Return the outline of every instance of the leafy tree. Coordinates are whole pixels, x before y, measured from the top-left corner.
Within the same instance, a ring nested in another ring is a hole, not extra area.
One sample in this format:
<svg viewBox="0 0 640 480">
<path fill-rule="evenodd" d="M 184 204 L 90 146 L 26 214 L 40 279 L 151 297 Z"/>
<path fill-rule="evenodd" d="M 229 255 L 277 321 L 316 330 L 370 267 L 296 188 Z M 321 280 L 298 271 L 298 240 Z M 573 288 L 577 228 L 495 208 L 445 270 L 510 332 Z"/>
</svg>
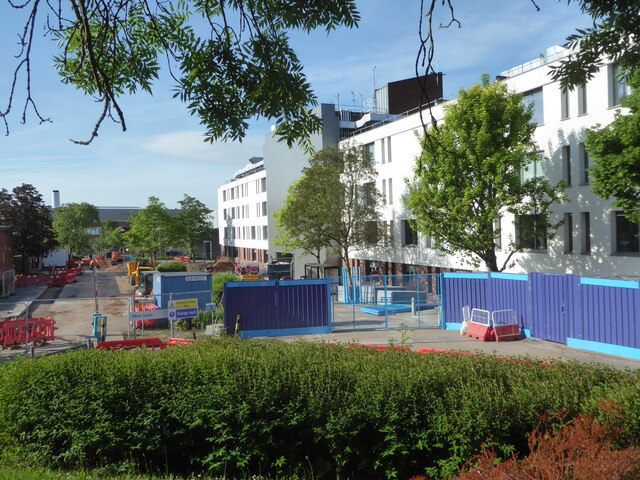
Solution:
<svg viewBox="0 0 640 480">
<path fill-rule="evenodd" d="M 165 205 L 157 197 L 151 196 L 148 200 L 148 205 L 137 214 L 132 214 L 130 221 L 131 229 L 124 234 L 125 242 L 130 250 L 138 255 L 150 256 L 153 260 L 157 259 L 158 253 L 163 251 L 175 241 L 175 230 L 173 222 L 166 210 Z"/>
<path fill-rule="evenodd" d="M 99 213 L 96 207 L 86 202 L 65 204 L 54 211 L 53 227 L 55 232 L 58 243 L 68 249 L 74 254 L 81 254 L 90 249 L 91 243 L 91 236 L 85 231 L 92 223 L 99 222 Z"/>
<path fill-rule="evenodd" d="M 616 113 L 615 120 L 604 128 L 597 127 L 588 130 L 585 145 L 593 164 L 589 171 L 593 192 L 606 200 L 613 197 L 613 205 L 623 210 L 625 216 L 632 222 L 640 222 L 640 74 L 636 73 L 634 77 L 629 79 L 633 87 L 632 93 L 621 103 L 630 110 L 629 114 Z"/>
<path fill-rule="evenodd" d="M 504 271 L 515 252 L 522 250 L 522 244 L 512 239 L 507 247 L 510 252 L 502 266 L 498 268 L 496 253 L 496 237 L 501 231 L 494 229 L 494 222 L 507 212 L 517 215 L 532 213 L 543 223 L 536 226 L 546 232 L 558 226 L 549 223 L 548 215 L 550 204 L 564 198 L 561 184 L 551 187 L 546 179 L 539 176 L 523 181 L 522 172 L 540 160 L 533 137 L 535 125 L 532 121 L 532 107 L 524 107 L 521 95 L 510 93 L 504 83 L 491 83 L 485 73 L 481 83 L 460 91 L 458 100 L 446 106 L 442 125 L 429 131 L 429 142 L 424 137 L 421 156 L 417 158 L 413 181 L 409 182 L 407 204 L 414 216 L 417 229 L 435 240 L 441 250 L 449 254 L 461 254 L 477 266 L 481 260 L 490 271 Z M 532 233 L 521 232 L 521 238 Z"/>
<path fill-rule="evenodd" d="M 376 172 L 368 151 L 359 147 L 352 147 L 345 149 L 332 147 L 324 149 L 313 156 L 297 181 L 290 186 L 283 208 L 277 214 L 278 241 L 290 250 L 300 249 L 319 258 L 319 251 L 323 248 L 334 248 L 339 254 L 343 262 L 348 265 L 350 251 L 367 245 L 371 241 L 370 228 L 373 223 L 379 222 L 380 216 L 378 209 L 381 203 L 379 194 L 375 187 Z"/>
<path fill-rule="evenodd" d="M 211 238 L 212 227 L 207 216 L 213 211 L 203 203 L 195 198 L 185 194 L 184 199 L 178 202 L 180 206 L 180 210 L 175 218 L 177 233 L 179 239 L 179 244 L 186 247 L 191 257 L 195 256 L 195 254 L 202 245 L 203 241 Z"/>
<path fill-rule="evenodd" d="M 11 110 L 17 81 L 22 70 L 30 71 L 31 55 L 39 31 L 58 40 L 59 53 L 53 61 L 64 83 L 71 84 L 102 104 L 102 112 L 88 140 L 80 143 L 89 143 L 96 137 L 103 119 L 112 118 L 126 131 L 126 120 L 119 100 L 122 95 L 142 91 L 151 93 L 160 71 L 160 59 L 166 60 L 168 73 L 176 83 L 174 96 L 184 102 L 192 115 L 197 115 L 206 129 L 207 139 L 243 139 L 250 118 L 258 116 L 276 120 L 279 135 L 291 145 L 298 139 L 304 139 L 321 128 L 320 119 L 309 114 L 308 105 L 317 102 L 302 70 L 302 66 L 289 43 L 289 31 L 322 28 L 330 31 L 340 26 L 355 27 L 360 18 L 354 0 L 299 0 L 293 3 L 274 0 L 103 0 L 84 2 L 59 0 L 45 3 L 38 0 L 27 0 L 21 3 L 10 3 L 11 7 L 24 12 L 25 24 L 19 31 L 20 49 L 7 108 L 0 113 L 4 120 Z M 41 121 L 48 120 L 41 116 L 31 95 L 30 76 L 27 76 L 25 110 L 30 106 Z"/>
<path fill-rule="evenodd" d="M 637 0 L 575 0 L 580 6 L 582 11 L 590 15 L 594 21 L 593 26 L 585 29 L 578 29 L 576 33 L 567 38 L 571 46 L 576 49 L 575 54 L 562 61 L 560 66 L 552 73 L 553 80 L 560 80 L 562 85 L 572 87 L 583 83 L 592 78 L 605 60 L 617 62 L 626 72 L 634 72 L 640 65 L 640 45 L 637 40 L 640 35 L 640 27 L 638 5 Z"/>
<path fill-rule="evenodd" d="M 117 221 L 113 220 L 105 220 L 102 224 L 100 235 L 96 240 L 95 245 L 98 250 L 102 251 L 109 250 L 120 247 L 124 245 L 124 239 L 122 235 L 121 228 Z"/>
<path fill-rule="evenodd" d="M 0 224 L 10 226 L 12 230 L 13 242 L 16 252 L 22 256 L 22 266 L 24 270 L 26 257 L 31 256 L 39 257 L 45 255 L 57 245 L 52 227 L 51 213 L 36 188 L 29 184 L 23 184 L 13 189 L 11 194 L 5 189 L 0 190 Z"/>
</svg>

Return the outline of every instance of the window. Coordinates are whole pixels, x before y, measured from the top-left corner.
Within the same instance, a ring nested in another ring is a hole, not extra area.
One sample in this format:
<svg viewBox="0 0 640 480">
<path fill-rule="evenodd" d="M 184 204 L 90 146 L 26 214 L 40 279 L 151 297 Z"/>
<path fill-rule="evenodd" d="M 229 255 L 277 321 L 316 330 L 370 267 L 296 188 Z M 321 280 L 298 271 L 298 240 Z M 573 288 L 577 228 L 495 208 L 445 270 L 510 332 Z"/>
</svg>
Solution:
<svg viewBox="0 0 640 480">
<path fill-rule="evenodd" d="M 589 212 L 581 212 L 581 254 L 591 254 L 591 244 L 590 237 L 591 239 L 590 226 L 590 216 Z"/>
<path fill-rule="evenodd" d="M 381 141 L 381 163 L 384 164 L 386 163 L 386 158 L 387 154 L 386 143 L 387 139 L 386 138 L 382 138 Z"/>
<path fill-rule="evenodd" d="M 392 159 L 391 150 L 391 137 L 387 137 L 386 148 L 387 146 L 387 163 L 391 163 Z"/>
<path fill-rule="evenodd" d="M 232 201 L 235 197 L 234 196 L 234 188 L 231 188 L 230 191 L 230 195 Z"/>
<path fill-rule="evenodd" d="M 590 182 L 588 169 L 589 167 L 589 156 L 587 151 L 586 151 L 584 143 L 579 143 L 579 147 L 580 167 L 581 170 L 580 175 L 580 185 L 588 185 Z"/>
<path fill-rule="evenodd" d="M 543 215 L 537 214 L 531 214 L 516 216 L 516 231 L 517 243 L 520 248 L 532 250 L 547 250 L 547 244 L 546 219 Z"/>
<path fill-rule="evenodd" d="M 629 86 L 627 84 L 626 74 L 623 71 L 616 63 L 609 66 L 609 106 L 612 107 L 619 106 L 623 100 L 627 97 L 630 92 Z"/>
<path fill-rule="evenodd" d="M 563 227 L 564 231 L 564 244 L 563 253 L 567 254 L 569 253 L 573 253 L 573 222 L 572 213 L 564 213 L 564 223 Z"/>
<path fill-rule="evenodd" d="M 374 182 L 364 183 L 360 188 L 360 200 L 362 204 L 366 206 L 375 204 L 374 199 L 375 197 L 376 187 Z"/>
<path fill-rule="evenodd" d="M 418 241 L 418 232 L 413 228 L 408 220 L 402 220 L 403 246 L 413 245 L 417 245 Z"/>
<path fill-rule="evenodd" d="M 387 187 L 387 183 L 386 179 L 383 179 L 382 182 L 382 188 L 383 204 L 387 204 L 387 190 L 386 185 Z"/>
<path fill-rule="evenodd" d="M 374 221 L 366 222 L 365 229 L 365 243 L 369 245 L 375 245 L 378 243 L 379 235 L 378 231 L 379 225 L 378 227 L 378 222 Z"/>
<path fill-rule="evenodd" d="M 586 84 L 581 84 L 577 86 L 578 102 L 578 115 L 583 115 L 587 114 L 587 93 Z"/>
<path fill-rule="evenodd" d="M 494 242 L 497 249 L 501 250 L 502 248 L 502 242 L 501 233 L 502 235 L 501 226 L 501 217 L 499 217 L 494 220 L 493 224 L 494 238 Z"/>
<path fill-rule="evenodd" d="M 571 186 L 571 149 L 569 145 L 564 145 L 561 151 L 563 174 L 563 178 L 568 186 Z"/>
<path fill-rule="evenodd" d="M 256 239 L 256 228 L 255 226 L 251 226 L 251 239 L 254 240 Z"/>
<path fill-rule="evenodd" d="M 260 179 L 261 192 L 266 192 L 267 188 L 266 183 L 266 177 L 264 177 Z"/>
<path fill-rule="evenodd" d="M 544 123 L 543 92 L 542 88 L 530 91 L 523 94 L 523 101 L 526 106 L 532 105 L 533 111 L 533 116 L 532 120 L 539 125 L 545 124 Z"/>
<path fill-rule="evenodd" d="M 261 210 L 262 216 L 266 216 L 267 214 L 267 203 L 265 200 L 261 205 Z"/>
<path fill-rule="evenodd" d="M 393 205 L 393 193 L 392 180 L 393 179 L 389 178 L 387 184 L 388 182 L 388 202 L 386 202 L 390 205 Z"/>
<path fill-rule="evenodd" d="M 546 160 L 543 155 L 543 152 L 538 152 L 538 161 L 532 161 L 523 167 L 521 173 L 521 179 L 523 183 L 529 180 L 539 177 L 544 177 L 546 169 Z"/>
<path fill-rule="evenodd" d="M 632 222 L 625 217 L 621 211 L 614 212 L 615 218 L 615 253 L 640 253 L 640 244 L 639 240 L 640 234 L 640 224 L 638 223 Z"/>
<path fill-rule="evenodd" d="M 266 225 L 261 228 L 263 229 L 262 236 L 263 240 L 269 239 L 268 238 L 268 225 L 267 227 Z"/>
<path fill-rule="evenodd" d="M 363 155 L 370 160 L 370 161 L 372 165 L 376 163 L 375 154 L 375 148 L 374 143 L 369 143 L 362 146 Z"/>
<path fill-rule="evenodd" d="M 226 192 L 227 194 L 226 190 L 224 190 L 222 191 L 223 195 L 223 201 L 226 201 L 227 200 L 226 196 L 227 198 Z"/>
<path fill-rule="evenodd" d="M 569 112 L 569 92 L 567 88 L 562 88 L 561 91 L 561 119 L 568 119 L 570 115 Z"/>
</svg>

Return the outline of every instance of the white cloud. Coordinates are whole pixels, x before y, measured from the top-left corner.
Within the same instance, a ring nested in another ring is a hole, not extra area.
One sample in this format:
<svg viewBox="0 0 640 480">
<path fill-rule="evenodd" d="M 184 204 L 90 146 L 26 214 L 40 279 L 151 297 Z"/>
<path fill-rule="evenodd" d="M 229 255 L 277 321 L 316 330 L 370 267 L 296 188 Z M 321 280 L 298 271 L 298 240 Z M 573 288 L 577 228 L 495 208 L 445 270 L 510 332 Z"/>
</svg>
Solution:
<svg viewBox="0 0 640 480">
<path fill-rule="evenodd" d="M 203 141 L 204 137 L 201 131 L 191 130 L 185 130 L 155 135 L 140 140 L 139 147 L 144 151 L 168 157 L 215 163 L 233 163 L 244 164 L 251 156 L 262 156 L 262 149 L 264 142 L 264 135 L 249 135 L 241 142 L 217 142 L 211 143 Z"/>
</svg>

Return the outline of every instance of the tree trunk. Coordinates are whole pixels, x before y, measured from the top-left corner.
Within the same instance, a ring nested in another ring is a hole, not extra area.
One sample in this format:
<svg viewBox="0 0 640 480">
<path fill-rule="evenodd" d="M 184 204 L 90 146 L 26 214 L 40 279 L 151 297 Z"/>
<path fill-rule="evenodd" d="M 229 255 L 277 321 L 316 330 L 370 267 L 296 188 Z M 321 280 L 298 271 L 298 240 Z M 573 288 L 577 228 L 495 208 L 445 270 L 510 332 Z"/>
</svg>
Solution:
<svg viewBox="0 0 640 480">
<path fill-rule="evenodd" d="M 498 272 L 499 270 L 497 264 L 497 256 L 496 258 L 495 250 L 492 250 L 485 252 L 484 259 L 486 266 L 487 270 L 491 272 Z"/>
</svg>

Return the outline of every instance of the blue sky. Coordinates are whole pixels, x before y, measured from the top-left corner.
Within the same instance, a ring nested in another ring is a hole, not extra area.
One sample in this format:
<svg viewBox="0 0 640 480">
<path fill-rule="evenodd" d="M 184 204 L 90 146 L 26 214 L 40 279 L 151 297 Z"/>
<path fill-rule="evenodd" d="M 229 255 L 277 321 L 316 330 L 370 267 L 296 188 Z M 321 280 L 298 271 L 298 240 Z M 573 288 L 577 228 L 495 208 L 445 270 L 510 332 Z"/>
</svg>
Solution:
<svg viewBox="0 0 640 480">
<path fill-rule="evenodd" d="M 52 68 L 53 41 L 39 37 L 33 54 L 32 77 L 32 95 L 42 115 L 54 122 L 40 125 L 34 113 L 28 110 L 26 124 L 19 122 L 25 89 L 20 89 L 10 122 L 10 136 L 0 135 L 0 188 L 10 189 L 23 183 L 33 184 L 50 205 L 52 189 L 60 190 L 62 203 L 86 201 L 98 206 L 145 206 L 149 196 L 156 195 L 171 209 L 188 193 L 216 209 L 216 190 L 253 156 L 261 156 L 264 137 L 270 130 L 270 122 L 264 119 L 253 122 L 243 143 L 203 143 L 202 136 L 204 130 L 179 101 L 172 99 L 172 83 L 166 79 L 156 82 L 154 95 L 142 94 L 121 99 L 129 129 L 123 133 L 116 124 L 106 122 L 91 146 L 74 145 L 68 138 L 86 139 L 100 113 L 100 106 L 71 87 L 61 84 Z M 305 71 L 320 102 L 350 105 L 373 97 L 374 75 L 376 87 L 412 76 L 418 47 L 419 0 L 363 0 L 358 4 L 363 18 L 359 28 L 331 32 L 294 33 L 292 43 L 305 67 Z M 436 69 L 444 73 L 445 97 L 478 81 L 484 71 L 494 76 L 511 67 L 535 58 L 549 46 L 562 43 L 575 29 L 589 25 L 592 20 L 580 13 L 576 5 L 557 0 L 536 0 L 541 9 L 538 13 L 530 0 L 456 0 L 454 4 L 462 26 L 436 30 Z M 15 61 L 17 33 L 24 21 L 24 12 L 14 12 L 5 4 L 0 9 L 0 40 L 4 48 L 0 49 L 0 111 L 6 107 Z M 447 10 L 440 7 L 443 22 L 447 22 Z"/>
</svg>

